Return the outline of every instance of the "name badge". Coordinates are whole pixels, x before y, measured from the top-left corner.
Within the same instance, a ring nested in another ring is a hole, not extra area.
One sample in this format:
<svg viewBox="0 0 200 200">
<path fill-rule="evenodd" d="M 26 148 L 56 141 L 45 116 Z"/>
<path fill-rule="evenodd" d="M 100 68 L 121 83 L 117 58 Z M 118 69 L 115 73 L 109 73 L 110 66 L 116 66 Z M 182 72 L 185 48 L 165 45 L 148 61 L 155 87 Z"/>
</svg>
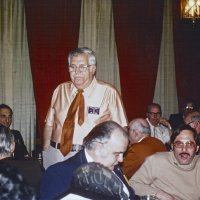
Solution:
<svg viewBox="0 0 200 200">
<path fill-rule="evenodd" d="M 99 115 L 100 111 L 100 108 L 96 107 L 90 107 L 89 105 L 88 109 L 88 113 L 91 114 Z"/>
</svg>

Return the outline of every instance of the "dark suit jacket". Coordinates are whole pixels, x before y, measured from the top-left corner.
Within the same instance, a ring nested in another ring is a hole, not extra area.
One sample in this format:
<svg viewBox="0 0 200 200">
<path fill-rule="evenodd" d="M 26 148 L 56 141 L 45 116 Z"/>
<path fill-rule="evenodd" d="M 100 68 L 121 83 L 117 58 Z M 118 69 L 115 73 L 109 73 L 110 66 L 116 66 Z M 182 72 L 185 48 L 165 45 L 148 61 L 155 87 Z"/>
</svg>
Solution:
<svg viewBox="0 0 200 200">
<path fill-rule="evenodd" d="M 73 174 L 77 168 L 83 164 L 87 163 L 86 157 L 84 151 L 85 150 L 82 150 L 74 156 L 65 161 L 57 163 L 49 167 L 44 174 L 42 179 L 41 188 L 41 199 L 43 200 L 47 200 L 53 199 L 70 189 L 70 185 L 73 177 Z M 116 167 L 114 171 L 117 175 L 127 187 L 129 190 L 129 194 L 130 192 L 131 199 L 134 199 L 135 194 L 132 188 L 130 188 L 121 171 L 120 168 Z"/>
<path fill-rule="evenodd" d="M 175 114 L 171 114 L 169 118 L 169 122 L 173 130 L 175 130 L 182 124 L 184 124 L 183 115 L 182 113 L 179 113 Z"/>
<path fill-rule="evenodd" d="M 14 135 L 15 143 L 14 158 L 17 159 L 24 159 L 24 156 L 29 154 L 28 153 L 28 152 L 23 140 L 22 136 L 20 132 L 16 130 L 11 130 L 11 133 Z"/>
<path fill-rule="evenodd" d="M 129 180 L 133 174 L 137 171 L 144 161 L 146 157 L 158 152 L 166 151 L 166 147 L 165 146 L 159 139 L 152 137 L 145 137 L 141 142 L 137 143 L 134 144 L 129 147 L 125 155 L 124 161 L 122 165 L 122 170 Z"/>
</svg>

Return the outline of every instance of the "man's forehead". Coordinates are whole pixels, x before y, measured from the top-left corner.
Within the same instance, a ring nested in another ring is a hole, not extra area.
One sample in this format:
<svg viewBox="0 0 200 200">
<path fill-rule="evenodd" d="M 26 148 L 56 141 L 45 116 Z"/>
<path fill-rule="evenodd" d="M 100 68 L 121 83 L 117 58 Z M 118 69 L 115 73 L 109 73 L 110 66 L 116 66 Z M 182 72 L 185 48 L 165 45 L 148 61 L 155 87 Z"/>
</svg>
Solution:
<svg viewBox="0 0 200 200">
<path fill-rule="evenodd" d="M 188 141 L 186 140 L 194 141 L 194 137 L 192 131 L 188 130 L 182 130 L 184 131 L 180 131 L 182 132 L 178 135 L 177 136 L 175 139 L 175 141 L 179 140 L 180 141 Z"/>
<path fill-rule="evenodd" d="M 0 113 L 3 114 L 10 114 L 11 116 L 12 112 L 8 109 L 6 108 L 2 108 L 1 110 L 0 108 Z"/>
</svg>

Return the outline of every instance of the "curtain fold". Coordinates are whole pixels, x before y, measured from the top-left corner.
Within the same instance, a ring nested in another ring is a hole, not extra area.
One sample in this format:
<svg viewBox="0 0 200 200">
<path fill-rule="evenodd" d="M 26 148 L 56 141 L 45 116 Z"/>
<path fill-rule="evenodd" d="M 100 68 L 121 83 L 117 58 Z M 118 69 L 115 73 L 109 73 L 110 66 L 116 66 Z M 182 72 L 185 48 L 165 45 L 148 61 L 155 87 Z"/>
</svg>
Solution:
<svg viewBox="0 0 200 200">
<path fill-rule="evenodd" d="M 81 0 L 67 0 L 69 1 L 61 0 L 46 0 L 38 1 L 26 0 L 26 9 L 27 27 L 29 47 L 30 56 L 32 71 L 36 104 L 37 108 L 37 120 L 38 132 L 42 137 L 44 122 L 50 102 L 53 91 L 59 83 L 69 80 L 69 76 L 67 70 L 67 57 L 70 50 L 78 46 L 78 39 L 80 22 Z"/>
<path fill-rule="evenodd" d="M 36 114 L 31 71 L 28 49 L 26 30 L 26 22 L 24 6 L 24 0 L 1 0 L 0 3 L 0 66 L 0 103 L 4 103 L 9 105 L 13 110 L 13 119 L 12 128 L 20 131 L 23 137 L 25 143 L 29 152 L 34 149 L 35 143 L 35 138 L 36 130 L 35 125 L 36 119 L 35 112 Z"/>
<path fill-rule="evenodd" d="M 153 101 L 154 92 L 157 73 L 162 30 L 163 8 L 164 1 L 156 0 L 152 1 L 140 0 L 135 1 L 129 0 L 119 1 L 121 0 L 113 0 L 114 21 L 116 42 L 120 69 L 121 91 L 123 100 L 129 120 L 133 118 L 145 116 L 147 105 Z"/>
<path fill-rule="evenodd" d="M 155 90 L 154 95 L 154 99 L 153 101 L 160 104 L 162 109 L 163 116 L 168 119 L 170 114 L 178 112 L 178 103 L 177 98 L 176 79 L 175 69 L 174 52 L 173 30 L 172 7 L 172 1 L 174 0 L 165 0 L 164 3 L 164 12 L 163 21 L 162 38 L 160 52 L 159 60 L 157 77 Z"/>
<path fill-rule="evenodd" d="M 91 48 L 96 52 L 97 58 L 97 73 L 96 75 L 98 79 L 111 83 L 113 85 L 120 91 L 119 65 L 118 63 L 116 46 L 115 41 L 114 28 L 113 15 L 112 4 L 112 0 L 101 1 L 97 0 L 82 0 L 81 20 L 79 36 L 79 46 L 87 46 Z"/>
</svg>

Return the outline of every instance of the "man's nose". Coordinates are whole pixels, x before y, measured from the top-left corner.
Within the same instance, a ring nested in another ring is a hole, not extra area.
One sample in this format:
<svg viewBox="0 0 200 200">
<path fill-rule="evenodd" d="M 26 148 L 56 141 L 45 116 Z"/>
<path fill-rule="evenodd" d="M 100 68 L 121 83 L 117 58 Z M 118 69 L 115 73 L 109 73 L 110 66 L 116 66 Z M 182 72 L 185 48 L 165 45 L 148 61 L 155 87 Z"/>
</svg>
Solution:
<svg viewBox="0 0 200 200">
<path fill-rule="evenodd" d="M 75 73 L 79 73 L 80 71 L 79 67 L 77 65 L 75 68 Z"/>
</svg>

